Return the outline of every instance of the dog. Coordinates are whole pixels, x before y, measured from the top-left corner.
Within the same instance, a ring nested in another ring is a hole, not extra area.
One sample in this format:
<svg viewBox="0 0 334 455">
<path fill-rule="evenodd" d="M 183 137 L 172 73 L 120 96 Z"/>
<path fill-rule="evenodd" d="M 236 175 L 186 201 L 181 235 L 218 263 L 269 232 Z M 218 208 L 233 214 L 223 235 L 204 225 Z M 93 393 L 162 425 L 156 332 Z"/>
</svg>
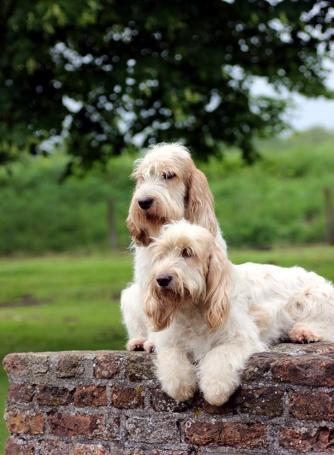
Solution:
<svg viewBox="0 0 334 455">
<path fill-rule="evenodd" d="M 299 267 L 286 268 L 265 264 L 247 263 L 236 266 L 230 262 L 224 248 L 206 228 L 182 220 L 162 228 L 160 236 L 148 248 L 153 259 L 144 305 L 146 314 L 152 325 L 152 338 L 157 350 L 156 365 L 157 375 L 164 391 L 177 401 L 183 401 L 191 398 L 198 387 L 202 392 L 206 401 L 213 405 L 223 405 L 240 384 L 240 375 L 247 361 L 252 354 L 266 350 L 272 344 L 287 336 L 294 342 L 334 341 L 334 287 L 330 282 L 318 275 Z"/>
<path fill-rule="evenodd" d="M 150 148 L 142 159 L 136 161 L 134 170 L 132 175 L 136 182 L 136 186 L 129 209 L 127 224 L 135 246 L 134 283 L 128 286 L 121 294 L 121 306 L 123 321 L 127 328 L 129 339 L 127 346 L 128 350 L 144 350 L 151 352 L 154 348 L 149 335 L 149 326 L 144 310 L 144 297 L 147 285 L 147 279 L 151 264 L 151 255 L 149 247 L 153 237 L 158 235 L 162 226 L 167 223 L 184 218 L 208 229 L 222 248 L 227 248 L 215 216 L 213 198 L 206 177 L 195 165 L 188 150 L 184 146 L 174 143 L 161 143 Z"/>
</svg>

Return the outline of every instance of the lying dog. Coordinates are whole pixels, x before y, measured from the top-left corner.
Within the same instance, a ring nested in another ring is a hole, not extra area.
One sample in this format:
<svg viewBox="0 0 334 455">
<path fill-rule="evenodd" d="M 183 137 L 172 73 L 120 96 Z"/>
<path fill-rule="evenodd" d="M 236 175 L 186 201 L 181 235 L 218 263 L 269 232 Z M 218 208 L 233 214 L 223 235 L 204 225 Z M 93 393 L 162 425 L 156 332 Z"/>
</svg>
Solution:
<svg viewBox="0 0 334 455">
<path fill-rule="evenodd" d="M 288 335 L 293 342 L 311 342 L 320 340 L 334 341 L 334 288 L 331 283 L 313 272 L 309 272 L 300 267 L 284 268 L 271 265 L 250 263 L 235 265 L 228 260 L 226 252 L 207 229 L 183 220 L 163 228 L 160 237 L 149 247 L 153 260 L 145 303 L 145 310 L 155 330 L 153 339 L 157 349 L 157 375 L 165 392 L 178 401 L 188 400 L 199 386 L 209 404 L 220 405 L 227 401 L 239 384 L 241 373 L 249 357 L 254 353 L 265 350 L 269 345 Z"/>
<path fill-rule="evenodd" d="M 151 254 L 148 245 L 152 242 L 152 237 L 158 235 L 162 225 L 184 218 L 207 228 L 215 237 L 222 248 L 226 248 L 215 215 L 212 195 L 206 177 L 200 170 L 196 168 L 187 149 L 179 144 L 166 144 L 162 143 L 150 148 L 142 160 L 137 160 L 133 175 L 136 181 L 136 187 L 132 198 L 127 221 L 128 227 L 135 245 L 135 260 L 134 283 L 122 291 L 121 304 L 123 320 L 127 328 L 129 339 L 127 346 L 128 350 L 144 349 L 150 352 L 154 347 L 149 335 L 149 329 L 146 316 L 144 312 L 144 297 L 147 285 L 147 279 L 151 264 Z"/>
</svg>

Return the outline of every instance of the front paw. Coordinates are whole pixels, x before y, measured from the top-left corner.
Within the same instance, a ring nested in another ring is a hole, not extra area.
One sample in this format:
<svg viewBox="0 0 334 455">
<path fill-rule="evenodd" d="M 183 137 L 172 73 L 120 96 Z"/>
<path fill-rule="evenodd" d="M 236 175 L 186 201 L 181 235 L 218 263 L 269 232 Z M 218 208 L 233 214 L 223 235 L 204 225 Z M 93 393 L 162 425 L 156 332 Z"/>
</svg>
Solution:
<svg viewBox="0 0 334 455">
<path fill-rule="evenodd" d="M 154 353 L 155 351 L 155 347 L 154 343 L 150 340 L 146 340 L 143 345 L 144 350 L 148 353 Z"/>
<path fill-rule="evenodd" d="M 202 391 L 205 401 L 212 405 L 216 406 L 220 406 L 227 402 L 235 390 L 237 386 L 229 386 L 225 383 L 219 378 L 211 378 L 202 378 L 200 385 L 200 390 Z"/>
<path fill-rule="evenodd" d="M 130 339 L 127 343 L 126 348 L 128 351 L 141 351 L 145 350 L 144 347 L 145 344 L 147 340 L 144 338 L 132 338 L 134 339 Z"/>
<path fill-rule="evenodd" d="M 187 378 L 187 382 L 181 379 L 173 378 L 175 379 L 170 380 L 164 384 L 162 382 L 162 389 L 172 398 L 176 401 L 179 402 L 185 401 L 192 398 L 197 388 L 196 377 L 192 378 Z"/>
</svg>

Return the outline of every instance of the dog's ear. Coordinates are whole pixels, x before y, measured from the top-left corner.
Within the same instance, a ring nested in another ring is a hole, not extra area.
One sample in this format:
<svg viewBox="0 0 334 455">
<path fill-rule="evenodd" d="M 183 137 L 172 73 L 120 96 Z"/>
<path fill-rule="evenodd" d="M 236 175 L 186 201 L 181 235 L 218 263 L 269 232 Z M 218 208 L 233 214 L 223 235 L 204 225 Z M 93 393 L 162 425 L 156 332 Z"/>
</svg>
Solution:
<svg viewBox="0 0 334 455">
<path fill-rule="evenodd" d="M 230 271 L 231 265 L 228 260 L 225 253 L 219 245 L 216 242 L 214 249 L 209 256 L 206 280 L 206 295 L 204 303 L 204 316 L 210 328 L 216 328 L 226 320 L 229 310 L 229 296 L 228 296 L 230 280 L 231 280 Z"/>
<path fill-rule="evenodd" d="M 139 246 L 145 246 L 149 245 L 151 241 L 150 237 L 148 233 L 145 229 L 141 228 L 141 230 L 136 223 L 132 216 L 132 211 L 130 206 L 130 210 L 127 219 L 127 227 L 132 238 L 135 243 Z"/>
<path fill-rule="evenodd" d="M 193 165 L 190 174 L 188 178 L 186 208 L 186 219 L 195 224 L 197 224 L 208 229 L 215 236 L 217 232 L 217 223 L 214 210 L 213 196 L 209 187 L 207 179 L 203 172 L 202 172 Z"/>
</svg>

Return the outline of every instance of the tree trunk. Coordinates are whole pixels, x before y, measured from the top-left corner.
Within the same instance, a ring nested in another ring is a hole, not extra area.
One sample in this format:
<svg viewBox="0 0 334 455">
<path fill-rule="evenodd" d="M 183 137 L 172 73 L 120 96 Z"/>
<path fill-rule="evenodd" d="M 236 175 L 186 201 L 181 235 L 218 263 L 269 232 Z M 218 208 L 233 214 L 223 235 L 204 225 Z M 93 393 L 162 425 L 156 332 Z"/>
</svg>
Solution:
<svg viewBox="0 0 334 455">
<path fill-rule="evenodd" d="M 334 245 L 334 204 L 332 196 L 332 191 L 329 187 L 325 187 L 323 191 L 324 195 L 325 211 L 326 235 L 326 240 L 328 244 L 333 245 Z"/>
<path fill-rule="evenodd" d="M 118 244 L 117 233 L 116 225 L 115 208 L 114 200 L 110 198 L 107 204 L 107 213 L 108 235 L 108 242 L 111 249 L 116 249 Z"/>
</svg>

